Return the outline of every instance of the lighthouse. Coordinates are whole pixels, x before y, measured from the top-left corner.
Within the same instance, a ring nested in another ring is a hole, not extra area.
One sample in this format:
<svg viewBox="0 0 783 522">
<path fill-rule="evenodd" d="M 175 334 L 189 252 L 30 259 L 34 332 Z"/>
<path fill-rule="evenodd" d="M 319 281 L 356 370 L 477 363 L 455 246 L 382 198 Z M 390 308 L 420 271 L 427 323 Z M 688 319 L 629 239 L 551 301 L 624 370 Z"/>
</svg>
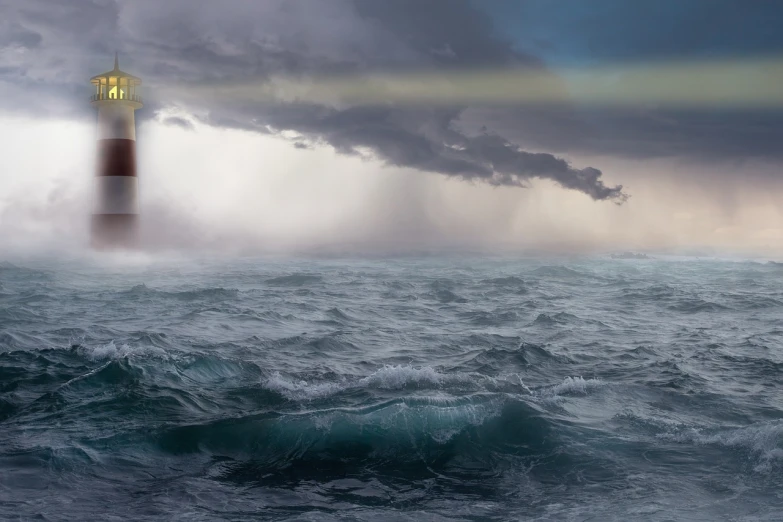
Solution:
<svg viewBox="0 0 783 522">
<path fill-rule="evenodd" d="M 100 249 L 131 248 L 137 245 L 139 208 L 138 199 L 138 180 L 136 170 L 136 148 L 135 111 L 143 106 L 139 90 L 141 79 L 119 70 L 118 55 L 115 55 L 114 70 L 94 76 L 90 81 L 96 88 L 91 98 L 91 105 L 97 108 L 97 169 L 95 178 L 94 207 L 92 218 L 92 247 Z"/>
</svg>

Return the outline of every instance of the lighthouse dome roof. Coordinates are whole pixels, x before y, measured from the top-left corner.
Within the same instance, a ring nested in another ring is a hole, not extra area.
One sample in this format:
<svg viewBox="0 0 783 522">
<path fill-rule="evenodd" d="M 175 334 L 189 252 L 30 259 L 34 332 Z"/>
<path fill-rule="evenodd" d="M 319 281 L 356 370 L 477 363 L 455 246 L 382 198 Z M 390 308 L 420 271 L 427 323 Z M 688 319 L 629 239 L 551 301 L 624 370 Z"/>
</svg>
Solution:
<svg viewBox="0 0 783 522">
<path fill-rule="evenodd" d="M 117 82 L 119 78 L 126 78 L 129 84 L 138 85 L 142 83 L 141 79 L 119 69 L 118 57 L 115 53 L 115 61 L 114 68 L 110 71 L 96 75 L 91 78 L 91 83 L 96 84 L 102 80 L 109 85 L 113 85 Z"/>
</svg>

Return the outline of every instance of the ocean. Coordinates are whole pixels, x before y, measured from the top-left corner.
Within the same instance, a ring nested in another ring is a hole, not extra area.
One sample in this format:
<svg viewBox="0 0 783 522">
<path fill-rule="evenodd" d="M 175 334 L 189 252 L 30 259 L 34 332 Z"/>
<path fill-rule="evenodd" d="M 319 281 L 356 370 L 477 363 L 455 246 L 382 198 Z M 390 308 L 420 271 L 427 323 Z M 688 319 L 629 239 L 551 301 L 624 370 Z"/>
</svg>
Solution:
<svg viewBox="0 0 783 522">
<path fill-rule="evenodd" d="M 386 259 L 247 258 L 191 260 L 92 258 L 77 260 L 11 260 L 0 263 L 0 520 L 598 520 L 782 520 L 783 512 L 783 265 L 767 262 L 685 258 L 650 259 L 481 257 L 443 255 Z"/>
</svg>

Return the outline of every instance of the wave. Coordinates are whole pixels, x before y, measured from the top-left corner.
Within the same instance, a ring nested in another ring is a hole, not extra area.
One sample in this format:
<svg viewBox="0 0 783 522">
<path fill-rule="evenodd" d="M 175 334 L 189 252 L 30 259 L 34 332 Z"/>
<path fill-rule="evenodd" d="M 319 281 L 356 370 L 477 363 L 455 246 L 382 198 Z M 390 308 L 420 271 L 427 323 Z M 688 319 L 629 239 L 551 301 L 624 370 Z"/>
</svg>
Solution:
<svg viewBox="0 0 783 522">
<path fill-rule="evenodd" d="M 677 358 L 670 358 L 662 360 L 650 360 L 646 358 L 634 365 L 634 370 L 627 373 L 627 377 L 652 388 L 667 390 L 676 390 L 681 393 L 694 394 L 702 394 L 704 385 L 709 381 L 693 370 L 688 371 L 689 367 Z"/>
<path fill-rule="evenodd" d="M 173 298 L 187 300 L 197 300 L 201 299 L 218 300 L 232 299 L 237 297 L 239 291 L 236 289 L 214 288 L 205 288 L 192 290 L 176 291 L 167 291 L 149 288 L 144 283 L 134 286 L 123 294 L 131 296 L 136 296 Z"/>
<path fill-rule="evenodd" d="M 728 429 L 716 429 L 690 428 L 679 431 L 670 431 L 659 434 L 658 438 L 664 440 L 680 443 L 689 443 L 699 445 L 716 445 L 733 448 L 738 448 L 747 452 L 753 457 L 754 470 L 758 472 L 766 472 L 783 463 L 783 421 L 778 420 L 768 422 L 758 423 L 744 427 Z"/>
<path fill-rule="evenodd" d="M 263 377 L 264 373 L 258 365 L 252 362 L 241 359 L 222 357 L 218 357 L 201 353 L 199 354 L 189 354 L 178 357 L 172 361 L 172 366 L 177 375 L 199 386 L 225 384 L 231 388 L 235 387 L 241 391 L 244 384 L 254 383 Z"/>
<path fill-rule="evenodd" d="M 621 360 L 640 361 L 647 361 L 651 359 L 660 357 L 659 351 L 658 353 L 653 346 L 643 345 L 623 352 L 617 358 Z"/>
<path fill-rule="evenodd" d="M 245 416 L 165 429 L 155 437 L 155 442 L 163 451 L 173 454 L 205 453 L 223 459 L 221 478 L 240 481 L 277 480 L 284 476 L 299 480 L 305 477 L 325 479 L 331 476 L 372 472 L 415 478 L 448 474 L 481 477 L 483 473 L 497 474 L 498 458 L 528 457 L 537 461 L 563 460 L 563 453 L 553 457 L 555 440 L 553 427 L 534 406 L 519 400 L 491 397 L 473 399 L 452 404 L 439 404 L 400 400 L 362 409 L 336 409 L 302 413 L 273 413 Z"/>
<path fill-rule="evenodd" d="M 350 380 L 345 378 L 339 382 L 329 381 L 309 382 L 305 380 L 283 376 L 278 372 L 274 372 L 265 384 L 269 389 L 279 393 L 291 400 L 314 400 L 332 396 L 347 390 L 356 388 L 387 390 L 397 390 L 421 388 L 430 389 L 439 387 L 446 383 L 462 383 L 470 381 L 470 377 L 460 374 L 442 374 L 430 366 L 419 367 L 396 365 L 385 365 L 366 377 Z"/>
<path fill-rule="evenodd" d="M 584 321 L 575 315 L 565 312 L 559 312 L 552 315 L 544 313 L 540 313 L 533 322 L 534 325 L 545 326 L 563 325 L 571 323 L 595 324 L 606 327 L 606 325 L 598 321 L 592 320 Z"/>
<path fill-rule="evenodd" d="M 443 374 L 428 366 L 417 368 L 410 366 L 397 366 L 387 365 L 368 376 L 360 379 L 359 384 L 363 386 L 373 387 L 381 389 L 404 389 L 413 386 L 438 386 L 449 380 L 461 380 L 462 376 L 447 374 Z"/>
<path fill-rule="evenodd" d="M 398 291 L 409 290 L 416 288 L 413 284 L 409 282 L 396 280 L 389 281 L 384 281 L 380 284 L 392 290 L 400 290 Z"/>
<path fill-rule="evenodd" d="M 554 354 L 541 345 L 521 341 L 515 337 L 516 342 L 503 344 L 498 343 L 489 348 L 483 349 L 461 364 L 459 368 L 466 368 L 484 375 L 492 374 L 500 372 L 521 371 L 532 367 L 539 371 L 552 364 L 569 364 L 574 361 L 564 355 Z"/>
<path fill-rule="evenodd" d="M 500 291 L 510 291 L 518 295 L 524 295 L 530 293 L 524 280 L 516 276 L 506 276 L 508 277 L 503 277 L 487 279 L 481 281 L 482 284 L 491 286 Z"/>
<path fill-rule="evenodd" d="M 525 283 L 524 280 L 516 276 L 509 276 L 505 277 L 501 277 L 497 278 L 485 279 L 480 282 L 493 285 L 500 286 L 512 286 L 510 287 L 524 286 Z"/>
<path fill-rule="evenodd" d="M 676 288 L 668 284 L 654 283 L 655 284 L 644 285 L 640 287 L 630 288 L 622 288 L 621 292 L 624 298 L 636 300 L 659 300 L 684 295 L 681 289 Z"/>
<path fill-rule="evenodd" d="M 431 291 L 425 294 L 429 298 L 433 299 L 445 304 L 454 303 L 466 303 L 467 299 L 459 295 L 454 291 L 458 286 L 456 282 L 450 279 L 441 278 L 430 282 L 429 285 Z"/>
<path fill-rule="evenodd" d="M 737 355 L 721 354 L 719 358 L 729 363 L 731 368 L 735 370 L 740 367 L 744 367 L 753 370 L 757 378 L 765 379 L 771 376 L 779 375 L 783 370 L 783 362 L 777 361 L 762 357 L 753 357 Z"/>
<path fill-rule="evenodd" d="M 301 380 L 286 378 L 278 372 L 274 372 L 271 377 L 266 380 L 265 385 L 267 389 L 278 393 L 291 400 L 312 400 L 331 396 L 338 393 L 344 389 L 344 385 L 334 382 L 309 383 L 305 380 Z"/>
<path fill-rule="evenodd" d="M 148 379 L 146 385 L 155 386 L 173 379 L 173 385 L 183 386 L 181 379 L 200 385 L 209 384 L 214 385 L 227 381 L 237 385 L 250 381 L 256 381 L 264 375 L 259 366 L 252 362 L 235 358 L 194 351 L 185 352 L 148 345 L 118 343 L 113 340 L 107 343 L 92 346 L 74 345 L 70 350 L 86 361 L 102 363 L 109 362 L 120 362 L 127 371 L 141 371 Z"/>
<path fill-rule="evenodd" d="M 539 387 L 535 390 L 531 390 L 516 373 L 506 372 L 495 377 L 477 373 L 442 373 L 431 367 L 418 367 L 398 365 L 386 365 L 367 376 L 360 378 L 349 378 L 343 377 L 338 380 L 308 380 L 283 375 L 279 372 L 274 372 L 264 383 L 265 387 L 289 400 L 306 402 L 329 398 L 342 393 L 358 390 L 376 390 L 413 391 L 442 390 L 452 397 L 463 397 L 465 393 L 502 393 L 518 396 L 529 396 L 546 400 L 561 399 L 569 396 L 586 395 L 609 384 L 600 379 L 585 379 L 581 377 L 567 377 L 558 384 Z M 556 358 L 544 350 L 543 357 Z M 524 352 L 513 354 L 524 357 Z M 484 355 L 491 356 L 492 352 Z M 508 370 L 508 364 L 504 368 Z"/>
<path fill-rule="evenodd" d="M 451 303 L 467 303 L 468 300 L 447 289 L 440 289 L 429 293 L 427 295 L 442 303 L 446 304 Z"/>
<path fill-rule="evenodd" d="M 73 378 L 61 385 L 57 390 L 58 391 L 68 387 L 72 387 L 78 383 L 85 383 L 93 387 L 97 384 L 102 383 L 113 385 L 135 383 L 139 382 L 143 372 L 140 368 L 131 365 L 128 360 L 113 358 L 106 363 L 84 374 Z"/>
<path fill-rule="evenodd" d="M 281 322 L 295 321 L 299 319 L 294 315 L 289 313 L 287 314 L 283 314 L 273 310 L 258 311 L 251 309 L 242 309 L 241 312 L 266 321 Z"/>
<path fill-rule="evenodd" d="M 533 269 L 530 273 L 540 277 L 569 279 L 586 278 L 584 277 L 599 278 L 592 274 L 588 274 L 560 265 L 545 265 Z"/>
<path fill-rule="evenodd" d="M 771 308 L 775 308 L 783 306 L 783 302 L 777 299 L 763 295 L 751 294 L 737 294 L 727 293 L 721 295 L 724 299 L 732 301 L 739 309 L 752 310 Z"/>
<path fill-rule="evenodd" d="M 0 398 L 0 422 L 1 422 L 12 416 L 18 409 L 18 406 L 7 400 L 1 397 Z"/>
<path fill-rule="evenodd" d="M 169 295 L 178 298 L 191 300 L 202 299 L 220 300 L 237 298 L 239 293 L 238 289 L 214 288 L 201 289 L 175 292 L 170 292 Z"/>
<path fill-rule="evenodd" d="M 346 352 L 357 353 L 363 352 L 354 344 L 344 339 L 340 333 L 336 333 L 308 340 L 302 338 L 305 342 L 301 345 L 308 347 L 312 353 L 316 353 L 320 355 L 331 354 L 345 354 Z M 290 340 L 295 342 L 290 344 L 296 344 L 295 338 Z"/>
<path fill-rule="evenodd" d="M 577 377 L 569 377 L 564 378 L 563 382 L 543 390 L 543 396 L 557 396 L 559 397 L 575 395 L 586 395 L 595 390 L 607 386 L 606 382 L 600 379 L 585 379 L 581 376 Z"/>
<path fill-rule="evenodd" d="M 354 319 L 338 308 L 334 307 L 326 311 L 326 315 L 330 317 L 339 321 L 350 321 Z"/>
<path fill-rule="evenodd" d="M 71 347 L 71 349 L 87 360 L 94 361 L 116 360 L 133 356 L 148 357 L 153 356 L 162 357 L 166 357 L 166 352 L 163 350 L 154 346 L 145 346 L 131 345 L 127 343 L 122 343 L 118 344 L 113 339 L 107 343 L 92 345 L 86 345 L 78 344 Z"/>
<path fill-rule="evenodd" d="M 0 354 L 11 351 L 32 350 L 39 350 L 43 348 L 50 348 L 55 345 L 47 341 L 38 335 L 12 330 L 0 331 Z"/>
<path fill-rule="evenodd" d="M 554 354 L 541 345 L 523 342 L 518 349 L 523 361 L 529 366 L 536 365 L 545 364 L 549 362 L 565 363 L 567 364 L 573 362 L 567 356 Z"/>
<path fill-rule="evenodd" d="M 0 264 L 0 276 L 7 280 L 36 280 L 50 281 L 54 278 L 51 273 L 47 271 L 21 267 L 6 261 L 2 261 Z"/>
<path fill-rule="evenodd" d="M 38 350 L 19 350 L 0 352 L 0 393 L 12 393 L 6 398 L 16 399 L 26 395 L 14 393 L 20 390 L 33 391 L 41 389 L 46 390 L 88 370 L 89 366 L 78 356 L 74 357 L 71 350 L 46 348 Z"/>
<path fill-rule="evenodd" d="M 513 311 L 496 310 L 494 311 L 477 311 L 467 312 L 460 314 L 460 318 L 478 326 L 497 326 L 505 324 L 517 322 L 519 318 L 518 314 Z"/>
<path fill-rule="evenodd" d="M 11 307 L 0 308 L 0 325 L 6 327 L 10 324 L 18 324 L 22 325 L 27 324 L 37 324 L 46 320 L 45 316 L 34 308 L 26 306 L 11 306 Z"/>
<path fill-rule="evenodd" d="M 687 313 L 716 312 L 731 310 L 728 306 L 723 305 L 698 298 L 692 298 L 690 299 L 681 299 L 667 307 L 670 310 L 678 312 Z"/>
<path fill-rule="evenodd" d="M 24 293 L 15 294 L 13 297 L 13 303 L 16 305 L 26 305 L 30 304 L 35 305 L 39 305 L 41 301 L 52 299 L 50 295 L 34 291 L 22 292 Z"/>
<path fill-rule="evenodd" d="M 288 287 L 295 286 L 302 286 L 314 284 L 322 282 L 323 278 L 318 275 L 302 273 L 297 273 L 285 276 L 280 276 L 268 279 L 265 281 L 268 285 L 277 286 L 284 286 Z"/>
<path fill-rule="evenodd" d="M 145 285 L 147 284 L 141 283 L 134 286 L 129 290 L 123 293 L 130 295 L 154 295 L 158 293 L 158 291 L 150 288 Z"/>
<path fill-rule="evenodd" d="M 533 323 L 533 324 L 546 326 L 558 324 L 564 324 L 564 322 L 561 318 L 556 316 L 552 316 L 548 314 L 540 313 L 536 318 Z"/>
</svg>

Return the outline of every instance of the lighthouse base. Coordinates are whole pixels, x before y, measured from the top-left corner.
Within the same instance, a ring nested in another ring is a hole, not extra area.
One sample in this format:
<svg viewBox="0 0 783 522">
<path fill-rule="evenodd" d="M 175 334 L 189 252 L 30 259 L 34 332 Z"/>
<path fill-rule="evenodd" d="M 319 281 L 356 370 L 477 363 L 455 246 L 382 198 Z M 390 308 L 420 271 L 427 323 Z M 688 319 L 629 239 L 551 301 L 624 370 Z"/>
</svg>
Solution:
<svg viewBox="0 0 783 522">
<path fill-rule="evenodd" d="M 138 214 L 96 214 L 92 216 L 91 237 L 91 246 L 96 249 L 100 250 L 121 249 L 131 249 L 138 248 L 139 244 L 139 218 Z"/>
</svg>

